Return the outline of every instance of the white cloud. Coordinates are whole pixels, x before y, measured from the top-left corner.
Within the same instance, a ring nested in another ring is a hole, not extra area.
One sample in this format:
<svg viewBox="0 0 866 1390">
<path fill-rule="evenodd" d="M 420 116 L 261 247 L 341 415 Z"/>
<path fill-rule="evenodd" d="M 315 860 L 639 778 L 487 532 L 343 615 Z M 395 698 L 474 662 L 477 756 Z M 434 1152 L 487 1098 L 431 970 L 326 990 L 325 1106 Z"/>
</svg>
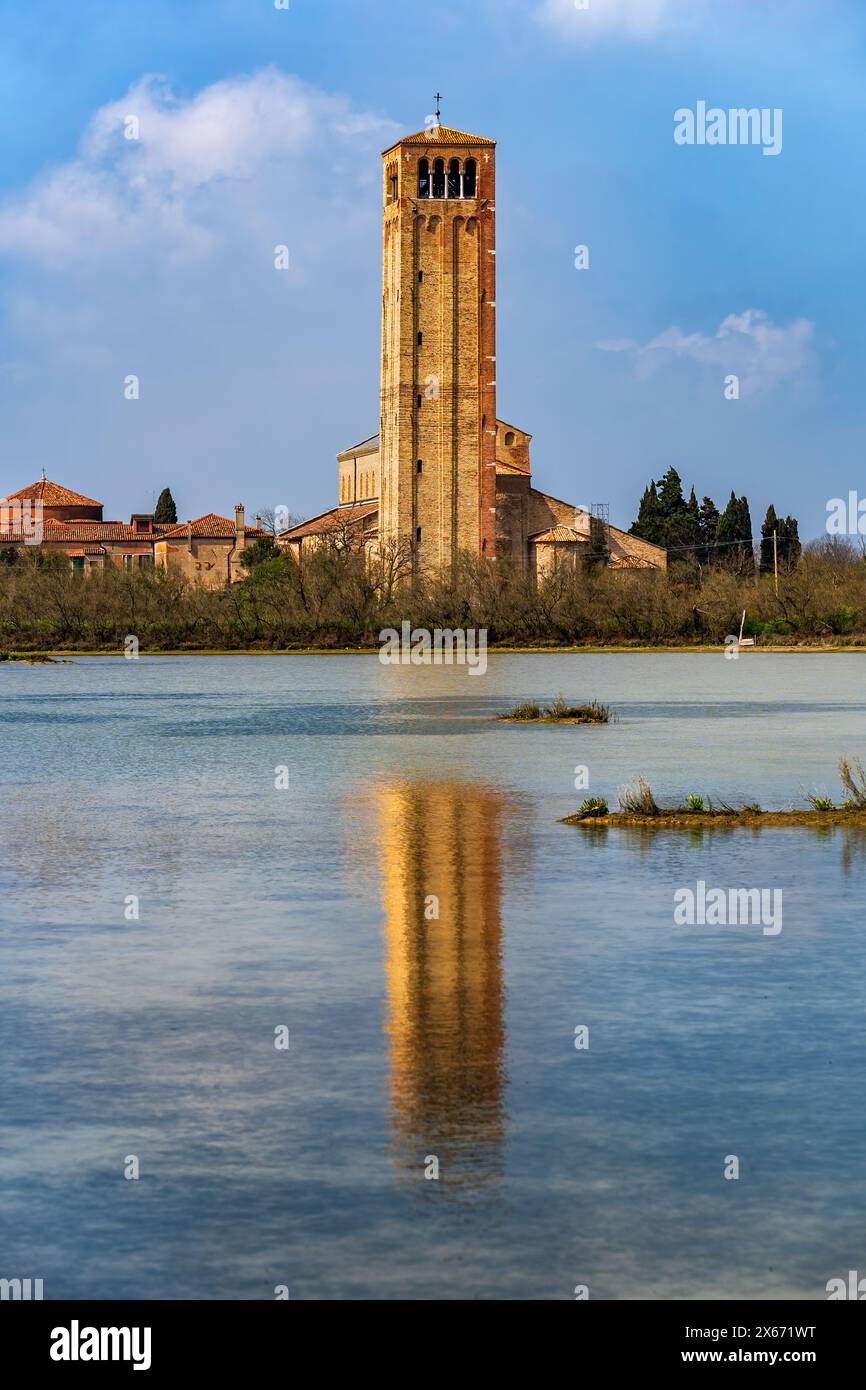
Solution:
<svg viewBox="0 0 866 1390">
<path fill-rule="evenodd" d="M 0 202 L 0 415 L 4 422 L 0 494 L 37 476 L 41 466 L 67 485 L 104 499 L 112 516 L 146 509 L 151 492 L 170 482 L 185 516 L 230 508 L 241 488 L 250 506 L 288 505 L 292 511 L 319 511 L 336 493 L 336 451 L 377 428 L 381 151 L 403 132 L 396 125 L 274 68 L 218 82 L 181 98 L 160 77 L 143 77 L 122 97 L 94 112 L 74 156 Z M 121 384 L 129 372 L 141 377 L 141 398 L 125 403 Z M 289 247 L 290 271 L 274 269 L 274 249 Z M 140 140 L 123 137 L 127 116 L 138 117 Z"/>
<path fill-rule="evenodd" d="M 639 378 L 645 379 L 674 362 L 686 361 L 715 369 L 721 373 L 739 375 L 742 391 L 755 394 L 769 390 L 785 380 L 800 374 L 812 365 L 814 357 L 814 324 L 802 318 L 784 326 L 775 325 L 763 311 L 750 309 L 742 313 L 728 315 L 713 336 L 697 332 L 687 333 L 675 326 L 665 330 L 643 346 L 627 339 L 598 343 L 599 349 L 608 352 L 625 352 L 633 357 Z"/>
<path fill-rule="evenodd" d="M 680 28 L 692 23 L 705 8 L 705 0 L 589 0 L 584 9 L 574 0 L 542 0 L 538 13 L 543 22 L 554 28 L 558 33 L 574 40 L 590 40 L 609 34 L 638 39 L 650 37 L 666 29 Z"/>
<path fill-rule="evenodd" d="M 142 247 L 202 254 L 238 223 L 259 224 L 262 208 L 279 206 L 288 195 L 339 202 L 353 185 L 370 182 L 369 140 L 385 143 L 397 132 L 392 123 L 353 111 L 346 98 L 331 96 L 273 68 L 215 83 L 186 100 L 178 99 L 160 77 L 145 76 L 122 98 L 97 110 L 84 134 L 77 158 L 52 170 L 0 206 L 0 251 L 55 264 L 125 256 Z M 138 138 L 125 138 L 127 118 L 137 121 Z"/>
</svg>

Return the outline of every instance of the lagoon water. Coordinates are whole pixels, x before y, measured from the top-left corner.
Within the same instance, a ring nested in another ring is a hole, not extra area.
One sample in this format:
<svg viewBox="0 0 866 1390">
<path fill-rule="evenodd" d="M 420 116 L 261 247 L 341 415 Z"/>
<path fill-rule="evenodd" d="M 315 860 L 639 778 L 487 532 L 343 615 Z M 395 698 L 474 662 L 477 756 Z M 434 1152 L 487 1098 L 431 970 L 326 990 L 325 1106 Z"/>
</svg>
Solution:
<svg viewBox="0 0 866 1390">
<path fill-rule="evenodd" d="M 570 1299 L 581 1283 L 593 1298 L 824 1298 L 827 1279 L 866 1269 L 865 834 L 852 830 L 774 829 L 651 833 L 565 827 L 557 820 L 578 807 L 575 768 L 588 767 L 591 794 L 608 796 L 641 771 L 660 800 L 693 792 L 781 808 L 816 786 L 838 795 L 837 758 L 866 751 L 866 655 L 493 655 L 483 678 L 461 669 L 383 668 L 374 657 L 83 658 L 66 667 L 0 666 L 0 1277 L 43 1278 L 46 1298 L 272 1299 L 279 1284 L 295 1299 Z M 783 930 L 674 926 L 673 893 L 696 884 L 783 889 Z M 499 726 L 489 717 L 523 698 L 558 693 L 610 701 L 621 721 L 608 727 Z M 729 1155 L 740 1158 L 740 1180 L 724 1180 Z M 589 1050 L 574 1048 L 579 1026 L 589 1027 Z M 289 1050 L 274 1047 L 278 1028 L 289 1029 Z M 141 1178 L 123 1178 L 134 1154 Z"/>
</svg>

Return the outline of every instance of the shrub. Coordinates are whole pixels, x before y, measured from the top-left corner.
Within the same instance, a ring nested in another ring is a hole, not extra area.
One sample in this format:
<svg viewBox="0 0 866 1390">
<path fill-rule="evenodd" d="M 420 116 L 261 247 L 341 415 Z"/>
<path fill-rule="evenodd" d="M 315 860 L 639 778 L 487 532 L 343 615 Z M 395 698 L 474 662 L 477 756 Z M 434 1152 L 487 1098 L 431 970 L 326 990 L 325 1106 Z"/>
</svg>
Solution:
<svg viewBox="0 0 866 1390">
<path fill-rule="evenodd" d="M 813 810 L 820 811 L 831 811 L 836 809 L 835 804 L 831 798 L 825 794 L 816 793 L 806 793 L 804 797 Z"/>
<path fill-rule="evenodd" d="M 840 778 L 844 789 L 850 793 L 850 797 L 858 809 L 862 808 L 866 809 L 866 776 L 861 761 L 858 756 L 850 762 L 845 758 L 841 759 L 839 765 Z"/>
<path fill-rule="evenodd" d="M 608 804 L 605 798 L 589 798 L 584 800 L 579 809 L 578 815 L 585 818 L 604 816 L 608 815 Z"/>
<path fill-rule="evenodd" d="M 536 701 L 526 701 L 517 705 L 507 714 L 498 716 L 501 719 L 524 721 L 530 721 L 541 720 L 543 713 L 541 706 Z"/>
<path fill-rule="evenodd" d="M 697 812 L 703 812 L 705 808 L 704 805 L 704 799 L 702 795 L 694 794 L 689 794 L 687 798 L 687 806 L 690 811 Z"/>
<path fill-rule="evenodd" d="M 640 775 L 636 781 L 623 787 L 619 794 L 619 805 L 621 810 L 628 814 L 648 816 L 656 816 L 660 810 L 644 777 Z"/>
<path fill-rule="evenodd" d="M 545 717 L 554 720 L 575 720 L 588 723 L 609 723 L 611 718 L 610 707 L 594 699 L 586 703 L 578 705 L 568 705 L 565 701 L 563 694 L 559 694 L 556 698 L 545 710 Z"/>
</svg>

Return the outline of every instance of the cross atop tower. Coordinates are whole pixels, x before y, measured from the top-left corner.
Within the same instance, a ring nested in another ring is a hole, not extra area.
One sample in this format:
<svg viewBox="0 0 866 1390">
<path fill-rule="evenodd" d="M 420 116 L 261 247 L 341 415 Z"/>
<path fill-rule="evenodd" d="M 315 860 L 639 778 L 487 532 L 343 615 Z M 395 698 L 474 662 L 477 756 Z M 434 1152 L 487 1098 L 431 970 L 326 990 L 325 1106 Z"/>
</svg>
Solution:
<svg viewBox="0 0 866 1390">
<path fill-rule="evenodd" d="M 435 113 L 436 117 L 437 125 L 440 124 L 441 111 L 440 107 L 441 99 L 441 95 L 438 91 L 435 95 L 436 107 Z"/>
</svg>

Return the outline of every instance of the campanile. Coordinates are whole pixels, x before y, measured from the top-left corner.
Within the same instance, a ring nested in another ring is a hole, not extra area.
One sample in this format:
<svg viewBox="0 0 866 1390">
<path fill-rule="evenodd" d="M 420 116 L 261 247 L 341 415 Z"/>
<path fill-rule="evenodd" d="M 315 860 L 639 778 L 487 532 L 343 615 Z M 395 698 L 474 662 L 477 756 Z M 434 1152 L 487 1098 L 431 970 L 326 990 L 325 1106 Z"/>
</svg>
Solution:
<svg viewBox="0 0 866 1390">
<path fill-rule="evenodd" d="M 383 277 L 380 426 L 380 541 L 383 546 L 411 543 L 416 574 L 454 569 L 460 551 L 495 559 L 496 518 L 495 141 L 436 125 L 402 139 L 383 153 Z"/>
</svg>

